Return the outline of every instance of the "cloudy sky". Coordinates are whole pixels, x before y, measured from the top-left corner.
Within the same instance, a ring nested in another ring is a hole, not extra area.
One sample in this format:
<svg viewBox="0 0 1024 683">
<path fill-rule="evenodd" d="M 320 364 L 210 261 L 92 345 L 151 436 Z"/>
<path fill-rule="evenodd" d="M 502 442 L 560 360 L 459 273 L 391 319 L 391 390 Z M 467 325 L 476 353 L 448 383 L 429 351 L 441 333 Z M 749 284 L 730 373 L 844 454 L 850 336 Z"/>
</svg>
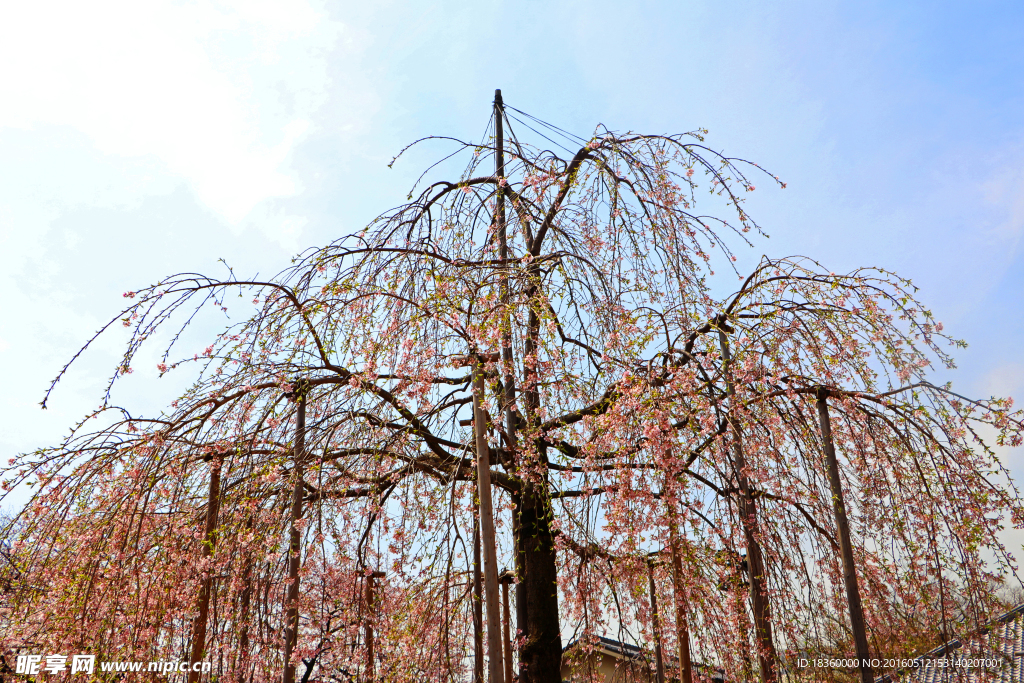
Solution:
<svg viewBox="0 0 1024 683">
<path fill-rule="evenodd" d="M 786 191 L 760 186 L 746 206 L 771 236 L 741 255 L 741 270 L 761 256 L 811 255 L 835 272 L 877 265 L 910 277 L 945 328 L 970 343 L 951 379 L 964 394 L 1024 396 L 1024 85 L 1024 6 L 1017 2 L 832 2 L 828 0 L 592 2 L 320 2 L 313 0 L 58 2 L 7 3 L 0 26 L 0 344 L 0 458 L 54 443 L 89 407 L 96 406 L 119 347 L 116 334 L 84 358 L 42 412 L 38 405 L 50 380 L 92 332 L 121 309 L 121 294 L 178 271 L 222 272 L 221 257 L 242 274 L 278 272 L 293 254 L 357 228 L 403 199 L 420 167 L 416 158 L 388 170 L 387 163 L 407 143 L 428 133 L 478 138 L 487 123 L 494 88 L 501 88 L 507 103 L 587 137 L 599 122 L 619 131 L 680 132 L 706 127 L 714 148 L 759 162 L 788 183 Z M 156 381 L 156 368 L 139 372 L 123 401 L 156 407 L 169 386 Z M 1024 480 L 1024 453 L 1004 453 L 1020 480 Z"/>
</svg>

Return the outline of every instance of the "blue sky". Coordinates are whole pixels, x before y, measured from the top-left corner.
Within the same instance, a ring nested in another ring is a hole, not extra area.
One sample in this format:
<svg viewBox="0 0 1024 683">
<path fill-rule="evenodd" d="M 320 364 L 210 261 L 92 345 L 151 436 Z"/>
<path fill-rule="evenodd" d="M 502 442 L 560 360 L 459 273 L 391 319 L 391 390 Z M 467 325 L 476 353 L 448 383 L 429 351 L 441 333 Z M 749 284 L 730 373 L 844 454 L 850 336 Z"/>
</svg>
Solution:
<svg viewBox="0 0 1024 683">
<path fill-rule="evenodd" d="M 121 293 L 177 271 L 219 272 L 222 257 L 242 273 L 276 273 L 294 253 L 358 228 L 403 199 L 427 155 L 414 155 L 388 170 L 387 163 L 407 143 L 429 133 L 476 139 L 484 131 L 495 87 L 509 104 L 585 136 L 600 122 L 618 131 L 681 132 L 706 126 L 713 148 L 758 162 L 789 183 L 785 191 L 761 183 L 746 207 L 771 236 L 739 254 L 741 272 L 761 256 L 810 255 L 835 272 L 880 265 L 912 279 L 947 330 L 971 343 L 950 378 L 965 394 L 1024 396 L 1024 46 L 1024 5 L 1013 2 L 537 2 L 323 2 L 300 0 L 235 3 L 102 0 L 90 4 L 42 1 L 6 7 L 0 29 L 0 273 L 4 314 L 0 320 L 0 457 L 54 443 L 100 396 L 105 375 L 116 361 L 119 337 L 107 339 L 72 372 L 44 414 L 37 406 L 51 377 L 98 326 L 121 310 Z M 156 379 L 155 359 L 116 398 L 154 412 L 176 386 Z M 1022 481 L 1024 460 L 1020 452 L 1004 454 Z"/>
</svg>

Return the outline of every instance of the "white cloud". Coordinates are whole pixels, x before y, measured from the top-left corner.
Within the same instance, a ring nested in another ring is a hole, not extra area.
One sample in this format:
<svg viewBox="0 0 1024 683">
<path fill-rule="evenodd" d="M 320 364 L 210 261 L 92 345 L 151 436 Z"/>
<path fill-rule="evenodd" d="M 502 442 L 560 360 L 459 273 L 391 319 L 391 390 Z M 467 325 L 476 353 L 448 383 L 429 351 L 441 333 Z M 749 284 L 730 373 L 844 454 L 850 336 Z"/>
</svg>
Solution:
<svg viewBox="0 0 1024 683">
<path fill-rule="evenodd" d="M 992 235 L 997 239 L 1001 238 L 1012 245 L 1010 252 L 1016 249 L 1024 232 L 1024 162 L 1021 158 L 1021 151 L 1019 147 L 1015 150 L 1014 157 L 994 171 L 991 175 L 982 182 L 980 188 L 983 201 L 997 212 L 997 223 L 992 230 Z"/>
<path fill-rule="evenodd" d="M 63 2 L 18 3 L 7 6 L 0 28 L 0 88 L 7 102 L 0 112 L 0 127 L 68 126 L 86 134 L 101 153 L 126 157 L 156 156 L 171 174 L 184 178 L 206 205 L 232 224 L 238 224 L 261 200 L 294 195 L 302 189 L 288 167 L 288 156 L 309 130 L 316 111 L 328 96 L 327 57 L 342 27 L 305 2 L 274 0 L 226 5 L 204 0 L 194 2 L 108 0 L 95 3 Z"/>
<path fill-rule="evenodd" d="M 1019 401 L 1022 397 L 1018 394 L 1024 386 L 1024 363 L 1010 361 L 1001 364 L 990 370 L 981 382 L 983 396 L 1007 397 L 1012 395 L 1018 401 L 1017 408 L 1021 407 Z"/>
</svg>

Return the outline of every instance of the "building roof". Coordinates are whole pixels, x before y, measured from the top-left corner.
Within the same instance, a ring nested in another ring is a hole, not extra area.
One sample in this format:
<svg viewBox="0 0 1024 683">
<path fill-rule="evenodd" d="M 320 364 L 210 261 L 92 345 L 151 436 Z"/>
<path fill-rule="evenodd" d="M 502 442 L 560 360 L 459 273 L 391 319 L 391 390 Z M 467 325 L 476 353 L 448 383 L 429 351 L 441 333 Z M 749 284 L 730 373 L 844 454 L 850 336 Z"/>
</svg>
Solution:
<svg viewBox="0 0 1024 683">
<path fill-rule="evenodd" d="M 1024 683 L 1024 603 L 991 622 L 964 641 L 956 638 L 916 658 L 912 667 L 900 671 L 894 676 L 890 674 L 877 678 L 875 683 L 893 683 L 894 679 L 918 683 L 972 683 L 984 681 L 995 683 Z"/>
<path fill-rule="evenodd" d="M 563 648 L 563 654 L 573 648 L 581 644 L 584 639 L 589 640 L 592 644 L 594 652 L 608 655 L 616 659 L 627 661 L 646 661 L 653 667 L 653 652 L 641 648 L 637 646 L 601 636 L 590 635 L 575 639 Z M 712 681 L 724 681 L 724 670 L 693 661 L 691 665 L 693 671 L 700 671 Z M 663 663 L 667 669 L 679 669 L 679 663 L 677 658 L 663 651 Z"/>
<path fill-rule="evenodd" d="M 573 640 L 562 649 L 564 653 L 584 642 L 592 643 L 594 650 L 600 652 L 607 654 L 618 659 L 641 659 L 645 656 L 643 650 L 637 646 L 601 636 L 590 635 L 579 638 Z"/>
</svg>

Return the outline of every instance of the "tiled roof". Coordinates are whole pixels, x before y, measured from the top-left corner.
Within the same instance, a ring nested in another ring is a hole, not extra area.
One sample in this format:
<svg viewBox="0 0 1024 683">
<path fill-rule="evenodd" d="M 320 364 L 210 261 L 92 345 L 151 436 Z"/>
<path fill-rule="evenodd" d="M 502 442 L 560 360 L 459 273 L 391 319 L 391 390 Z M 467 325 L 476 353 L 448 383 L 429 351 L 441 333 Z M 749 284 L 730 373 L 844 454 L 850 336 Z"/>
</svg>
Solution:
<svg viewBox="0 0 1024 683">
<path fill-rule="evenodd" d="M 1020 605 L 995 620 L 967 640 L 966 645 L 959 639 L 955 639 L 916 658 L 914 668 L 901 673 L 896 679 L 908 683 L 979 683 L 983 681 L 995 683 L 1024 683 L 1024 605 Z M 890 674 L 876 679 L 876 683 L 892 683 L 894 679 Z"/>
<path fill-rule="evenodd" d="M 646 660 L 654 656 L 651 651 L 646 652 L 637 646 L 601 636 L 590 636 L 594 641 L 595 650 L 623 660 Z M 701 672 L 712 681 L 724 682 L 724 673 L 722 669 L 713 667 L 697 662 L 691 662 L 692 671 Z M 679 669 L 679 660 L 666 651 L 663 655 L 663 661 L 667 669 Z M 580 639 L 575 639 L 563 648 L 563 653 L 580 644 Z"/>
<path fill-rule="evenodd" d="M 625 659 L 634 659 L 643 657 L 643 651 L 637 646 L 601 636 L 588 636 L 594 640 L 595 649 L 604 651 L 613 656 Z M 563 652 L 566 651 L 580 643 L 580 639 L 575 639 L 563 648 Z"/>
</svg>

